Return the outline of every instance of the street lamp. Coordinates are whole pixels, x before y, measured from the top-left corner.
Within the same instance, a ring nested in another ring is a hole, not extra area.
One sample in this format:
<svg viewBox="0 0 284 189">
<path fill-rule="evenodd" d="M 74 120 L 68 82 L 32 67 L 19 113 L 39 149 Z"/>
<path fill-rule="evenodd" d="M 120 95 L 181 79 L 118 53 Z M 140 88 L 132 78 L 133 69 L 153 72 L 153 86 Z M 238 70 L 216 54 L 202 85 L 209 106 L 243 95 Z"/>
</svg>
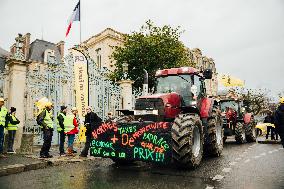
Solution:
<svg viewBox="0 0 284 189">
<path fill-rule="evenodd" d="M 128 68 L 128 63 L 125 62 L 122 64 L 123 74 L 124 79 L 127 79 L 128 74 L 127 76 Z"/>
</svg>

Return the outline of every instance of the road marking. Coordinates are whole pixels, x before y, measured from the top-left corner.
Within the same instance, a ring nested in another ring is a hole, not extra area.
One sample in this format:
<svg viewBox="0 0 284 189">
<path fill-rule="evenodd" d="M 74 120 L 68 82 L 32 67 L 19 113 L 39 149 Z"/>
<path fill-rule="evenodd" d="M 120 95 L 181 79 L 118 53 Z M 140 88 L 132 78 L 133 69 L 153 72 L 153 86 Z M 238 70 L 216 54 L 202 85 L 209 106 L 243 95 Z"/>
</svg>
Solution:
<svg viewBox="0 0 284 189">
<path fill-rule="evenodd" d="M 254 156 L 255 160 L 256 159 L 260 158 L 260 156 Z"/>
<path fill-rule="evenodd" d="M 214 187 L 212 186 L 208 186 L 204 189 L 214 189 Z"/>
<path fill-rule="evenodd" d="M 225 177 L 221 175 L 217 175 L 211 179 L 214 181 L 214 180 L 219 181 L 221 180 Z"/>
<path fill-rule="evenodd" d="M 280 151 L 276 149 L 272 151 L 277 152 Z"/>
<path fill-rule="evenodd" d="M 240 157 L 244 157 L 244 155 L 242 154 L 240 154 Z"/>
<path fill-rule="evenodd" d="M 237 162 L 230 162 L 229 164 L 230 166 L 234 166 Z"/>
<path fill-rule="evenodd" d="M 242 159 L 243 158 L 237 158 L 234 160 L 238 161 Z"/>
<path fill-rule="evenodd" d="M 224 168 L 222 171 L 223 172 L 228 173 L 233 169 L 229 168 Z"/>
<path fill-rule="evenodd" d="M 266 153 L 261 153 L 260 156 L 266 156 Z"/>
<path fill-rule="evenodd" d="M 283 150 L 284 148 L 278 148 L 279 150 Z"/>
<path fill-rule="evenodd" d="M 270 154 L 274 152 L 272 151 L 267 152 Z"/>
<path fill-rule="evenodd" d="M 252 160 L 248 159 L 243 162 L 246 163 L 247 163 L 251 161 Z"/>
</svg>

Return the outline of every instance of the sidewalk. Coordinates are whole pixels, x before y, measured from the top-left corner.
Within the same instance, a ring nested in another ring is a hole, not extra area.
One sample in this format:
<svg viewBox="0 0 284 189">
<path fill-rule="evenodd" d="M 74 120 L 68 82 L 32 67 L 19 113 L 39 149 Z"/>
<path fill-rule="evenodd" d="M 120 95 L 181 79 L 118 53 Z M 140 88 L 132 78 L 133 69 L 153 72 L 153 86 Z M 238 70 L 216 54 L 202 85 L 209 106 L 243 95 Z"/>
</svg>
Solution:
<svg viewBox="0 0 284 189">
<path fill-rule="evenodd" d="M 267 140 L 265 136 L 258 136 L 257 138 L 257 142 L 263 144 L 281 144 L 280 138 L 280 136 L 278 140 L 271 140 L 271 138 L 270 136 Z"/>
<path fill-rule="evenodd" d="M 71 156 L 59 156 L 58 151 L 58 147 L 52 147 L 50 151 L 51 151 L 51 154 L 55 157 L 51 158 L 40 158 L 39 155 L 40 148 L 36 148 L 34 151 L 34 154 L 29 155 L 13 154 L 6 154 L 7 157 L 0 157 L 0 177 L 12 174 L 21 173 L 21 172 L 33 170 L 45 168 L 51 166 L 56 166 L 65 164 L 81 162 L 86 161 L 90 161 L 95 160 L 100 158 L 91 157 L 83 158 L 79 158 L 79 154 L 75 154 L 77 155 L 73 157 Z"/>
</svg>

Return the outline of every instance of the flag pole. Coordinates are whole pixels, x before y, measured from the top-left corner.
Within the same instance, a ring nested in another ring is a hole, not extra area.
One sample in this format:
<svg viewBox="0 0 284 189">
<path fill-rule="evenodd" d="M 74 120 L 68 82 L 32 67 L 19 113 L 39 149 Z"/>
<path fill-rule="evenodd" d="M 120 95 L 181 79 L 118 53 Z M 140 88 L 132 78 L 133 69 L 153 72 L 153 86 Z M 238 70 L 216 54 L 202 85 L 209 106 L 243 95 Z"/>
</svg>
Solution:
<svg viewBox="0 0 284 189">
<path fill-rule="evenodd" d="M 82 23 L 81 16 L 81 0 L 79 0 L 79 13 L 80 27 L 80 45 L 82 41 L 81 40 L 81 21 Z"/>
</svg>

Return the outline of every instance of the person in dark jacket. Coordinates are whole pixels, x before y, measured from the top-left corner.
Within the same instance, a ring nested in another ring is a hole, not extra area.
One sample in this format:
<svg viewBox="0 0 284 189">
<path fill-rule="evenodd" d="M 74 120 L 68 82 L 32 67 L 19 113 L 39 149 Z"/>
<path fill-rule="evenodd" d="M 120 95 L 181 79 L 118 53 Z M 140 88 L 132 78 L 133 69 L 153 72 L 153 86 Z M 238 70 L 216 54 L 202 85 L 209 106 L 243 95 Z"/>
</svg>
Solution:
<svg viewBox="0 0 284 189">
<path fill-rule="evenodd" d="M 65 137 L 64 128 L 65 130 L 64 123 L 67 111 L 67 106 L 61 106 L 61 110 L 57 117 L 58 122 L 57 129 L 58 132 L 60 137 L 60 141 L 59 148 L 60 156 L 66 155 L 65 154 L 64 145 L 65 141 Z"/>
<path fill-rule="evenodd" d="M 277 133 L 278 133 L 281 139 L 281 143 L 282 143 L 284 149 L 284 97 L 281 97 L 280 100 L 280 105 L 275 112 L 274 117 L 275 124 Z"/>
<path fill-rule="evenodd" d="M 86 127 L 86 133 L 85 131 L 86 141 L 85 146 L 80 155 L 82 157 L 87 157 L 89 151 L 91 140 L 92 131 L 97 128 L 99 127 L 102 122 L 102 120 L 97 114 L 92 111 L 91 107 L 88 106 L 86 109 L 87 114 L 85 116 L 85 121 L 84 123 Z"/>
<path fill-rule="evenodd" d="M 267 129 L 266 139 L 268 139 L 269 133 L 271 133 L 271 140 L 275 140 L 275 136 L 277 141 L 278 139 L 278 135 L 275 130 L 276 129 L 271 126 L 268 126 Z M 267 114 L 267 115 L 264 120 L 264 123 L 269 123 L 274 124 L 274 116 L 270 110 Z"/>
<path fill-rule="evenodd" d="M 10 113 L 8 117 L 9 122 L 7 127 L 8 133 L 8 146 L 7 153 L 15 153 L 15 151 L 13 149 L 14 142 L 17 129 L 18 129 L 18 125 L 20 122 L 16 116 L 16 109 L 15 107 L 11 107 L 10 109 Z"/>
</svg>

